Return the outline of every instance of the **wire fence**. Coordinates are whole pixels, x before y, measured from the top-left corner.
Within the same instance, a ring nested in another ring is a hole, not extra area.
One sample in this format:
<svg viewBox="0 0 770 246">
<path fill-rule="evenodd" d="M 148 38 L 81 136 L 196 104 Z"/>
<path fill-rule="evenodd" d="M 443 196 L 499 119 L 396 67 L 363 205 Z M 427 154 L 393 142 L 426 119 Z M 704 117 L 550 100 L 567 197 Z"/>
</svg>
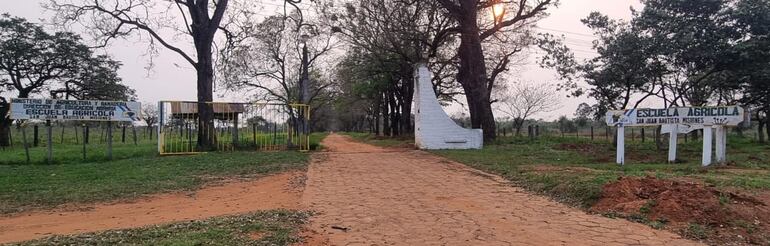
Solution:
<svg viewBox="0 0 770 246">
<path fill-rule="evenodd" d="M 209 103 L 164 101 L 159 103 L 160 121 L 158 148 L 160 154 L 165 155 L 186 154 L 213 151 L 256 150 L 263 151 L 292 150 L 308 151 L 310 146 L 307 124 L 310 118 L 308 105 L 298 104 L 236 103 Z M 202 120 L 202 111 L 208 111 L 212 120 L 208 122 Z"/>
<path fill-rule="evenodd" d="M 72 122 L 63 123 L 59 122 L 51 123 L 51 137 L 53 145 L 103 144 L 108 140 L 108 128 L 106 122 L 90 122 L 86 123 Z M 0 150 L 12 150 L 18 148 L 23 148 L 25 141 L 32 147 L 47 147 L 48 127 L 47 122 L 41 121 L 28 121 L 21 124 L 15 124 L 11 127 L 9 136 L 9 146 L 0 146 Z M 139 126 L 140 125 L 114 123 L 113 130 L 113 141 L 116 143 L 132 145 L 144 144 L 148 143 L 156 138 L 155 127 Z"/>
<path fill-rule="evenodd" d="M 543 137 L 552 137 L 575 138 L 594 141 L 614 141 L 616 132 L 616 128 L 598 124 L 582 126 L 561 127 L 553 123 L 539 124 L 526 124 L 519 130 L 518 134 L 515 128 L 504 122 L 499 122 L 498 127 L 497 136 L 514 136 L 534 138 Z M 628 142 L 642 142 L 654 141 L 662 136 L 658 127 L 628 127 L 625 131 L 625 140 Z M 749 127 L 739 127 L 729 128 L 729 136 L 751 138 L 758 142 L 759 138 L 756 124 Z M 678 141 L 686 143 L 690 141 L 698 141 L 702 135 L 702 131 L 698 130 L 688 134 L 679 134 Z"/>
</svg>

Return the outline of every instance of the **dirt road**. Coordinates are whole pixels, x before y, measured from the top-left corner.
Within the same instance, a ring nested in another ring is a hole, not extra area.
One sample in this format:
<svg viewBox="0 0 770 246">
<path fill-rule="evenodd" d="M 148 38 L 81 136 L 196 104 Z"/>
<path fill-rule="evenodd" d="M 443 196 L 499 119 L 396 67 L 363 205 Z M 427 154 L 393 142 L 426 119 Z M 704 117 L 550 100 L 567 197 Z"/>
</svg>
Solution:
<svg viewBox="0 0 770 246">
<path fill-rule="evenodd" d="M 658 245 L 682 245 L 695 244 L 667 231 L 655 230 L 647 226 L 620 219 L 611 219 L 585 213 L 538 196 L 527 193 L 496 176 L 485 174 L 425 152 L 407 150 L 400 152 L 389 151 L 368 145 L 354 142 L 340 135 L 329 135 L 322 144 L 330 150 L 325 154 L 316 155 L 308 170 L 306 186 L 302 199 L 303 206 L 319 213 L 311 219 L 311 243 L 331 245 L 587 245 L 624 245 L 635 244 Z"/>
<path fill-rule="evenodd" d="M 35 239 L 52 235 L 73 234 L 114 229 L 130 228 L 179 221 L 201 219 L 223 215 L 244 213 L 257 210 L 266 210 L 283 208 L 292 209 L 300 209 L 301 188 L 294 185 L 305 177 L 302 172 L 290 172 L 248 181 L 234 181 L 216 186 L 210 186 L 191 193 L 177 193 L 152 196 L 128 203 L 98 204 L 87 206 L 80 205 L 78 210 L 57 209 L 52 211 L 36 211 L 15 215 L 11 217 L 0 217 L 0 244 Z"/>
<path fill-rule="evenodd" d="M 585 213 L 538 196 L 527 193 L 496 176 L 480 172 L 422 151 L 384 149 L 351 141 L 346 137 L 332 134 L 323 143 L 329 151 L 315 154 L 306 175 L 300 172 L 285 173 L 249 181 L 236 181 L 217 186 L 211 186 L 195 192 L 158 195 L 127 203 L 97 204 L 76 211 L 68 210 L 36 211 L 9 217 L 0 217 L 0 243 L 14 242 L 38 238 L 56 234 L 71 234 L 141 226 L 278 208 L 311 210 L 316 211 L 306 233 L 308 245 L 584 245 L 620 245 L 637 244 L 660 245 L 686 245 L 695 244 L 669 232 L 655 230 L 643 225 L 619 219 L 610 219 Z"/>
</svg>

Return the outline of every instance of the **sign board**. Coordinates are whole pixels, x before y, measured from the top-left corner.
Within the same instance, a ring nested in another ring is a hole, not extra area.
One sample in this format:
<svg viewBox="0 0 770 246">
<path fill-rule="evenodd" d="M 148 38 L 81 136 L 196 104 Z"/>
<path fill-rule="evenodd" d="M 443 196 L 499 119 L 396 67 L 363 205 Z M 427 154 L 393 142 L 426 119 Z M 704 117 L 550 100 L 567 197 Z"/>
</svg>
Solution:
<svg viewBox="0 0 770 246">
<path fill-rule="evenodd" d="M 677 124 L 670 124 L 666 125 L 662 125 L 661 129 L 661 133 L 664 134 L 668 134 L 672 133 L 676 129 L 679 135 L 680 134 L 686 134 L 691 132 L 697 130 L 703 129 L 705 127 L 702 125 L 697 125 Z"/>
<path fill-rule="evenodd" d="M 137 102 L 105 101 L 79 100 L 34 99 L 28 99 L 12 98 L 11 102 L 10 119 L 65 120 L 90 121 L 126 121 L 124 122 L 139 121 L 141 118 L 141 104 Z"/>
<path fill-rule="evenodd" d="M 690 107 L 659 109 L 631 109 L 619 111 L 609 111 L 606 116 L 606 121 L 609 126 L 654 126 L 675 124 L 701 126 L 736 126 L 743 122 L 745 115 L 744 108 L 737 106 L 720 106 L 718 107 Z"/>
</svg>

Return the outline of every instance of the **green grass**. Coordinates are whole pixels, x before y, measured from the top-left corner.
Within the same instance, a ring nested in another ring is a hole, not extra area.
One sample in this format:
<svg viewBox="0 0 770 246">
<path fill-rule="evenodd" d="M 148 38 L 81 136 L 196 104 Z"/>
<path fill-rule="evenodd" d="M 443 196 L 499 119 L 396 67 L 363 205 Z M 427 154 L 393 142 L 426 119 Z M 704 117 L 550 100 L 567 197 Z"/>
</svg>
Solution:
<svg viewBox="0 0 770 246">
<path fill-rule="evenodd" d="M 307 220 L 310 214 L 303 212 L 279 210 L 260 212 L 235 216 L 220 217 L 199 221 L 185 222 L 123 230 L 113 230 L 104 232 L 84 234 L 73 236 L 56 236 L 22 243 L 18 245 L 289 245 L 301 242 L 299 235 L 300 228 Z M 254 235 L 261 235 L 254 239 Z"/>
<path fill-rule="evenodd" d="M 747 138 L 740 138 L 730 136 L 728 146 L 729 168 L 700 168 L 701 141 L 682 142 L 678 145 L 680 164 L 666 164 L 667 150 L 657 150 L 651 137 L 643 144 L 638 137 L 636 142 L 626 142 L 627 164 L 623 166 L 615 165 L 615 150 L 611 143 L 603 140 L 591 141 L 587 138 L 565 137 L 544 137 L 534 140 L 512 137 L 499 137 L 493 144 L 486 144 L 482 150 L 440 150 L 431 152 L 484 171 L 500 175 L 527 189 L 547 195 L 569 204 L 581 207 L 589 207 L 598 200 L 602 186 L 623 176 L 653 176 L 666 179 L 675 178 L 686 178 L 699 180 L 718 187 L 727 187 L 743 189 L 749 191 L 770 189 L 770 146 L 757 144 Z M 357 140 L 378 145 L 395 146 L 409 143 L 403 139 L 382 139 L 359 133 L 347 133 Z"/>
<path fill-rule="evenodd" d="M 193 155 L 161 157 L 157 155 L 156 145 L 145 143 L 138 146 L 126 144 L 116 145 L 114 151 L 114 161 L 108 161 L 105 156 L 93 153 L 84 161 L 78 146 L 66 145 L 59 145 L 55 147 L 56 158 L 55 165 L 46 165 L 44 148 L 31 148 L 34 163 L 27 165 L 23 155 L 23 150 L 16 149 L 2 151 L 0 170 L 0 214 L 14 213 L 30 209 L 48 208 L 68 203 L 87 203 L 107 201 L 118 199 L 129 199 L 144 195 L 170 191 L 195 189 L 210 181 L 233 176 L 247 176 L 262 175 L 306 167 L 310 154 L 296 151 L 266 152 L 216 152 Z M 318 133 L 311 135 L 311 145 L 317 147 L 326 134 Z M 99 145 L 93 145 L 88 148 L 100 149 Z"/>
<path fill-rule="evenodd" d="M 0 165 L 0 213 L 17 212 L 27 208 L 49 207 L 67 203 L 87 203 L 126 198 L 132 198 L 143 195 L 181 189 L 196 189 L 206 182 L 219 177 L 260 175 L 305 167 L 309 154 L 292 151 L 283 152 L 233 152 L 200 154 L 196 155 L 159 157 L 154 155 L 111 161 L 61 165 Z"/>
<path fill-rule="evenodd" d="M 327 132 L 323 132 L 321 133 L 311 133 L 310 136 L 310 149 L 313 150 L 319 150 L 323 149 L 323 147 L 321 143 L 322 140 L 327 137 L 329 133 Z"/>
<path fill-rule="evenodd" d="M 479 169 L 501 175 L 526 188 L 549 195 L 569 204 L 585 207 L 592 205 L 599 198 L 601 186 L 623 176 L 655 176 L 659 178 L 692 178 L 720 187 L 730 187 L 749 190 L 770 189 L 770 147 L 756 144 L 747 139 L 731 138 L 728 147 L 728 158 L 731 162 L 731 168 L 700 168 L 700 142 L 679 143 L 679 155 L 684 163 L 674 164 L 666 164 L 667 150 L 657 150 L 652 142 L 637 142 L 627 144 L 627 164 L 623 166 L 613 164 L 615 152 L 611 143 L 574 138 L 543 138 L 533 141 L 520 138 L 503 137 L 481 150 L 442 150 L 433 152 Z"/>
<path fill-rule="evenodd" d="M 399 137 L 395 138 L 385 137 L 379 137 L 368 133 L 346 132 L 339 133 L 343 135 L 349 136 L 354 139 L 360 141 L 377 146 L 384 147 L 398 147 L 407 146 L 413 143 L 413 137 Z"/>
</svg>

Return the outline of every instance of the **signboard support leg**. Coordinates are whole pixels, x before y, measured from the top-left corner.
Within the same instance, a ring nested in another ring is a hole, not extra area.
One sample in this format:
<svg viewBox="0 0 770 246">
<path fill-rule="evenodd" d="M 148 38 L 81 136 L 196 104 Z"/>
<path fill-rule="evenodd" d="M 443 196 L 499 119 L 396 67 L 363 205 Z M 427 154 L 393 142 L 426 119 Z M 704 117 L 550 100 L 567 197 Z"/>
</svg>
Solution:
<svg viewBox="0 0 770 246">
<path fill-rule="evenodd" d="M 46 145 L 47 151 L 47 161 L 49 165 L 52 164 L 52 125 L 50 120 L 49 119 L 46 123 L 47 139 L 47 147 Z"/>
<path fill-rule="evenodd" d="M 672 131 L 669 135 L 669 143 L 668 162 L 671 163 L 675 163 L 677 156 L 676 151 L 677 153 L 678 133 L 678 125 L 674 123 Z"/>
<path fill-rule="evenodd" d="M 22 134 L 22 138 L 25 151 L 26 159 L 26 163 L 29 164 L 30 160 L 29 148 L 29 144 L 27 142 L 26 133 L 26 129 L 23 125 L 21 129 Z"/>
<path fill-rule="evenodd" d="M 112 145 L 113 137 L 112 135 L 113 131 L 112 127 L 112 123 L 113 122 L 109 121 L 107 123 L 107 152 L 108 160 L 112 160 L 113 159 L 113 155 L 112 150 L 113 150 Z"/>
<path fill-rule="evenodd" d="M 702 166 L 708 166 L 712 164 L 712 140 L 713 134 L 711 126 L 706 126 L 703 130 L 703 143 L 702 162 Z"/>
<path fill-rule="evenodd" d="M 83 156 L 83 157 L 84 162 L 87 158 L 86 150 L 87 142 L 89 141 L 87 141 L 88 127 L 86 124 L 83 124 L 83 127 L 82 127 L 84 139 L 83 144 L 83 150 L 82 148 Z"/>
<path fill-rule="evenodd" d="M 715 136 L 716 144 L 716 162 L 719 163 L 724 163 L 726 160 L 726 132 L 724 127 L 723 126 L 719 126 L 717 127 L 716 128 Z"/>
<path fill-rule="evenodd" d="M 164 110 L 164 103 L 165 102 L 162 101 L 158 102 L 159 115 L 158 119 L 159 121 L 157 125 L 157 130 L 158 152 L 159 154 L 163 154 L 163 139 L 161 136 L 162 132 L 162 128 L 165 123 L 164 120 L 165 113 Z M 151 134 L 151 140 L 152 138 L 152 131 Z"/>
<path fill-rule="evenodd" d="M 624 139 L 625 133 L 624 128 L 621 124 L 621 126 L 618 126 L 617 133 L 617 145 L 616 162 L 617 164 L 624 165 L 624 159 L 625 155 L 624 150 Z"/>
</svg>

